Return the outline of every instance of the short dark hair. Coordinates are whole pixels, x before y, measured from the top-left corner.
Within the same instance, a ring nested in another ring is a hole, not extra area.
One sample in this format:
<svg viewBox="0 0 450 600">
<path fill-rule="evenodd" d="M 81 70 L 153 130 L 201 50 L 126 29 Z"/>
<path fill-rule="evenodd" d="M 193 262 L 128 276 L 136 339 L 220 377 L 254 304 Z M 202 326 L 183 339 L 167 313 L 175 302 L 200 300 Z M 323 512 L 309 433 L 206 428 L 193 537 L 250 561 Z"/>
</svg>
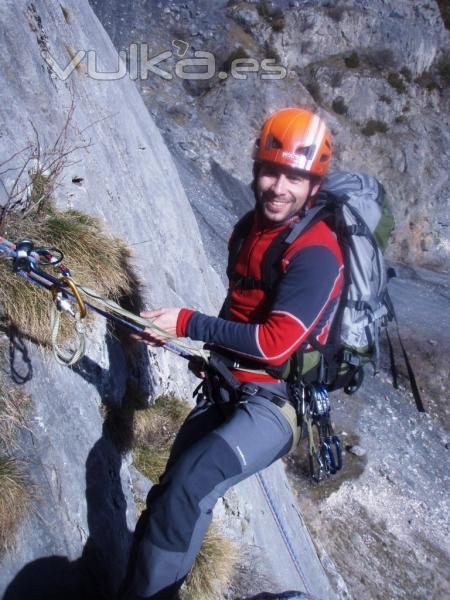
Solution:
<svg viewBox="0 0 450 600">
<path fill-rule="evenodd" d="M 261 167 L 263 163 L 260 161 L 254 161 L 252 171 L 253 175 L 253 179 L 251 185 L 251 189 L 255 195 L 256 200 L 256 181 Z M 321 182 L 323 178 L 319 176 L 306 172 L 301 171 L 305 176 L 309 178 L 310 182 L 310 190 L 316 184 Z"/>
</svg>

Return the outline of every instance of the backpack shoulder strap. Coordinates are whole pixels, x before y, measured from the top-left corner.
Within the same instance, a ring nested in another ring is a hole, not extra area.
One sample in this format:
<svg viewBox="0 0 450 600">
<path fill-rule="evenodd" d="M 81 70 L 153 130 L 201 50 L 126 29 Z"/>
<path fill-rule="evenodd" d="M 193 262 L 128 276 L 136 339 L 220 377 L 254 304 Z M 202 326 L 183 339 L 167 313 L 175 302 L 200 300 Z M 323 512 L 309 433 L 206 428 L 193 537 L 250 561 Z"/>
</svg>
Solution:
<svg viewBox="0 0 450 600">
<path fill-rule="evenodd" d="M 300 222 L 282 232 L 274 239 L 264 255 L 262 270 L 262 279 L 265 285 L 268 289 L 272 289 L 279 278 L 280 274 L 280 261 L 286 249 L 307 230 L 316 223 L 324 218 L 327 214 L 325 206 L 322 205 L 311 208 L 306 214 Z"/>
<path fill-rule="evenodd" d="M 291 245 L 297 238 L 314 224 L 320 220 L 325 217 L 325 211 L 328 212 L 328 208 L 324 205 L 320 204 L 311 208 L 306 214 L 302 220 L 298 223 L 290 230 L 290 234 L 286 238 L 286 244 Z"/>
<path fill-rule="evenodd" d="M 249 234 L 253 224 L 255 211 L 251 210 L 242 217 L 234 227 L 230 240 L 228 258 L 227 273 L 228 279 L 232 276 L 237 258 L 244 241 Z"/>
</svg>

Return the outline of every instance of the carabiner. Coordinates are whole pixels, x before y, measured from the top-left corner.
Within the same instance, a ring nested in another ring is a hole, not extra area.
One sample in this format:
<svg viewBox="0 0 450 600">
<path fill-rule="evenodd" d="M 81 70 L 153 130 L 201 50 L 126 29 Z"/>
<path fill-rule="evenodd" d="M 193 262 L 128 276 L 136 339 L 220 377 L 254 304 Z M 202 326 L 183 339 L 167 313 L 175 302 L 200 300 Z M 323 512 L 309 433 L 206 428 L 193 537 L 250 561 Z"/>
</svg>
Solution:
<svg viewBox="0 0 450 600">
<path fill-rule="evenodd" d="M 70 290 L 70 291 L 75 298 L 78 306 L 80 315 L 80 319 L 84 319 L 87 314 L 87 310 L 84 302 L 74 282 L 71 278 L 66 276 L 61 276 L 58 281 L 66 285 Z M 52 292 L 54 300 L 56 300 L 58 294 L 61 290 L 59 286 L 56 285 L 52 287 Z"/>
<path fill-rule="evenodd" d="M 334 474 L 342 468 L 343 463 L 342 452 L 342 448 L 341 443 L 337 435 L 333 435 L 325 438 L 322 443 L 321 448 L 321 453 L 324 459 L 326 465 L 326 469 L 330 474 Z"/>
</svg>

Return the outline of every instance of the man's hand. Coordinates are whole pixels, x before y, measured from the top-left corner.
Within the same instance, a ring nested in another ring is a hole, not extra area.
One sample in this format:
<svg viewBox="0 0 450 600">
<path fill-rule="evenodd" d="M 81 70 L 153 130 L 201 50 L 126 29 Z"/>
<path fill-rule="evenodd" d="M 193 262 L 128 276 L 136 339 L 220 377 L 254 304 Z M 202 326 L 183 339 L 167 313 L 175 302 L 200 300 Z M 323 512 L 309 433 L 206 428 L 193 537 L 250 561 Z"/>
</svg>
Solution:
<svg viewBox="0 0 450 600">
<path fill-rule="evenodd" d="M 178 316 L 181 309 L 179 308 L 163 308 L 150 311 L 142 311 L 139 316 L 152 321 L 154 325 L 173 335 L 176 335 L 176 328 Z M 151 346 L 161 346 L 170 339 L 147 328 L 140 334 L 132 334 L 132 338 L 142 341 Z"/>
</svg>

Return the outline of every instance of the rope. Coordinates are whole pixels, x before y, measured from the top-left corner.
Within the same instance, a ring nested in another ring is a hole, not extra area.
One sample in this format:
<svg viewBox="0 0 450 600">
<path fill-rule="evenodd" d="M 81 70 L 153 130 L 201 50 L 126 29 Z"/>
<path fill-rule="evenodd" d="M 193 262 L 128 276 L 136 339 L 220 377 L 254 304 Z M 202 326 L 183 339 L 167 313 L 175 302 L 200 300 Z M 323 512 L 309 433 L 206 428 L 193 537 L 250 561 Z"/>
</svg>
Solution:
<svg viewBox="0 0 450 600">
<path fill-rule="evenodd" d="M 65 366 L 71 366 L 75 364 L 85 355 L 86 348 L 85 324 L 84 326 L 83 318 L 78 311 L 75 315 L 75 330 L 78 340 L 78 345 L 73 352 L 68 353 L 60 348 L 57 342 L 60 324 L 61 312 L 54 303 L 52 307 L 50 319 L 52 350 L 55 358 L 58 363 Z"/>
<path fill-rule="evenodd" d="M 115 302 L 107 298 L 103 297 L 97 292 L 74 281 L 76 288 L 90 299 L 106 307 L 111 313 L 122 317 L 131 322 L 141 326 L 142 328 L 146 328 L 155 333 L 170 340 L 177 340 L 176 344 L 180 349 L 185 350 L 193 356 L 198 357 L 208 362 L 210 352 L 187 343 L 179 341 L 178 337 L 153 324 L 153 319 L 144 318 L 133 313 L 125 309 Z"/>
<path fill-rule="evenodd" d="M 304 585 L 306 592 L 309 593 L 308 587 L 299 558 L 295 551 L 289 535 L 283 525 L 281 517 L 278 512 L 265 481 L 262 473 L 257 473 L 256 476 L 262 490 L 267 503 L 271 511 L 272 515 L 284 541 L 286 547 L 296 570 L 300 577 Z"/>
</svg>

